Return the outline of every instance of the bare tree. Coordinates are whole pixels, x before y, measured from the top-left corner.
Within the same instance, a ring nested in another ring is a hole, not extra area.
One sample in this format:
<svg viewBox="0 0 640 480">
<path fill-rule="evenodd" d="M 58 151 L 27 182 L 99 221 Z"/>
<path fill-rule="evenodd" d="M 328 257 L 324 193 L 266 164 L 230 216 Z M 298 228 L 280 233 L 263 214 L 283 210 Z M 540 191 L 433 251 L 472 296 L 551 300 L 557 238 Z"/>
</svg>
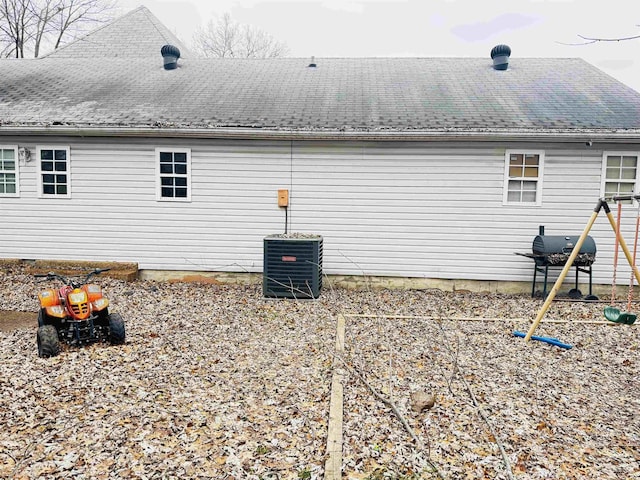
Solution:
<svg viewBox="0 0 640 480">
<path fill-rule="evenodd" d="M 0 42 L 2 42 L 1 49 L 3 56 L 9 56 L 24 57 L 24 50 L 25 44 L 29 39 L 29 32 L 33 24 L 33 19 L 30 7 L 30 0 L 0 0 Z"/>
<path fill-rule="evenodd" d="M 285 56 L 288 52 L 288 47 L 284 43 L 277 40 L 269 34 L 251 25 L 240 24 L 232 20 L 230 13 L 226 13 L 215 21 L 211 19 L 205 26 L 197 29 L 193 39 L 194 47 L 198 52 L 207 57 L 230 58 L 275 58 Z"/>
<path fill-rule="evenodd" d="M 21 58 L 31 54 L 35 57 L 39 56 L 43 46 L 47 45 L 55 49 L 59 47 L 64 39 L 73 37 L 94 26 L 96 22 L 108 20 L 116 5 L 115 0 L 0 0 L 0 55 Z"/>
<path fill-rule="evenodd" d="M 238 26 L 233 23 L 229 14 L 226 13 L 216 21 L 210 19 L 206 26 L 197 28 L 193 38 L 196 49 L 205 56 L 222 58 L 234 56 L 234 50 L 238 35 Z"/>
</svg>

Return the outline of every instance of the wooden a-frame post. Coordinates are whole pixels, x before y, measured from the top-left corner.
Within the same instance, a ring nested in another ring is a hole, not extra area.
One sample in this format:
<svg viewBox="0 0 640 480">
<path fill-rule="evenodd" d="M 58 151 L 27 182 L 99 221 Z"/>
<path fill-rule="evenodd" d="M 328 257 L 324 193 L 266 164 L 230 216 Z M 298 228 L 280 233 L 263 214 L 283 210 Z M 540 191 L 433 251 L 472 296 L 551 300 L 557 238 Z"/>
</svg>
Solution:
<svg viewBox="0 0 640 480">
<path fill-rule="evenodd" d="M 640 285 L 640 272 L 634 263 L 633 258 L 624 240 L 617 227 L 617 223 L 612 214 L 605 198 L 601 198 L 594 210 L 584 230 L 578 240 L 557 280 L 548 295 L 536 318 L 525 336 L 525 341 L 529 341 L 542 319 L 546 313 L 564 281 L 565 278 L 573 264 L 601 210 L 604 209 L 610 224 L 614 232 L 618 237 L 618 242 L 624 253 L 637 281 Z M 640 201 L 640 195 L 632 196 L 613 196 L 612 201 L 622 201 L 633 200 Z"/>
</svg>

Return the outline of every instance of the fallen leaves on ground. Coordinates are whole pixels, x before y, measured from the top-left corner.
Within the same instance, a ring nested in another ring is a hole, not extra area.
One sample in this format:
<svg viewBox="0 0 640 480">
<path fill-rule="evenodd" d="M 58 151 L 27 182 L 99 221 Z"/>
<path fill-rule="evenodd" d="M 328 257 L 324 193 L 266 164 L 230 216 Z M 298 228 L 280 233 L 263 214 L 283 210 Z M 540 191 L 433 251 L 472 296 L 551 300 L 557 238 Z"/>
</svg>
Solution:
<svg viewBox="0 0 640 480">
<path fill-rule="evenodd" d="M 640 416 L 638 352 L 640 340 L 638 327 L 542 323 L 535 334 L 555 337 L 575 347 L 568 350 L 511 336 L 513 328 L 526 331 L 529 324 L 517 319 L 534 317 L 542 302 L 525 296 L 399 290 L 353 291 L 325 287 L 318 301 L 262 299 L 261 286 L 234 286 L 100 279 L 114 311 L 125 316 L 128 343 L 119 347 L 100 344 L 82 348 L 65 348 L 57 358 L 38 359 L 35 343 L 36 318 L 32 329 L 0 332 L 0 478 L 46 478 L 103 479 L 124 478 L 317 479 L 323 476 L 337 314 L 346 314 L 345 362 L 397 406 L 424 447 L 419 449 L 395 414 L 354 374 L 345 373 L 343 473 L 346 478 L 509 478 L 502 447 L 513 478 L 605 479 L 640 478 Z M 0 274 L 0 310 L 36 311 L 38 284 L 18 271 Z M 548 317 L 573 321 L 601 319 L 602 304 L 554 302 Z M 412 394 L 421 393 L 429 407 L 412 408 Z M 454 321 L 475 316 L 499 321 Z"/>
</svg>

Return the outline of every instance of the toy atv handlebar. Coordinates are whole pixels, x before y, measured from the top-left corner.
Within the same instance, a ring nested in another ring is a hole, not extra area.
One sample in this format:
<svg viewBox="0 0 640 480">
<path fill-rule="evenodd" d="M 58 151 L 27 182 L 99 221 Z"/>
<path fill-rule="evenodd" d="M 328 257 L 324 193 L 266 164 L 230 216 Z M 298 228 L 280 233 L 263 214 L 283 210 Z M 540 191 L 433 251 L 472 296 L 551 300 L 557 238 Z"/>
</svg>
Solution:
<svg viewBox="0 0 640 480">
<path fill-rule="evenodd" d="M 49 280 L 60 280 L 63 284 L 72 286 L 74 288 L 78 288 L 87 283 L 94 276 L 98 275 L 102 273 L 110 270 L 110 268 L 102 269 L 97 268 L 92 271 L 88 273 L 82 282 L 77 281 L 70 278 L 65 277 L 54 272 L 49 272 L 45 274 L 35 274 L 34 277 L 37 278 L 43 278 Z"/>
</svg>

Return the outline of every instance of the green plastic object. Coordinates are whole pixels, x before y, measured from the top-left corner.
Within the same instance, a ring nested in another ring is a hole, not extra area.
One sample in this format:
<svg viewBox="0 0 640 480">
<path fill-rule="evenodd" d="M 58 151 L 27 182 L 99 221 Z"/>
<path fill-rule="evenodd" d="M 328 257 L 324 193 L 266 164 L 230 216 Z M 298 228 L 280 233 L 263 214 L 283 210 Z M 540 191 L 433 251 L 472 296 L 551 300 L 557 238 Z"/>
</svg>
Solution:
<svg viewBox="0 0 640 480">
<path fill-rule="evenodd" d="M 630 313 L 626 312 L 622 312 L 618 309 L 614 307 L 609 306 L 604 308 L 604 312 L 605 318 L 610 321 L 623 324 L 631 325 L 635 323 L 637 315 Z"/>
</svg>

